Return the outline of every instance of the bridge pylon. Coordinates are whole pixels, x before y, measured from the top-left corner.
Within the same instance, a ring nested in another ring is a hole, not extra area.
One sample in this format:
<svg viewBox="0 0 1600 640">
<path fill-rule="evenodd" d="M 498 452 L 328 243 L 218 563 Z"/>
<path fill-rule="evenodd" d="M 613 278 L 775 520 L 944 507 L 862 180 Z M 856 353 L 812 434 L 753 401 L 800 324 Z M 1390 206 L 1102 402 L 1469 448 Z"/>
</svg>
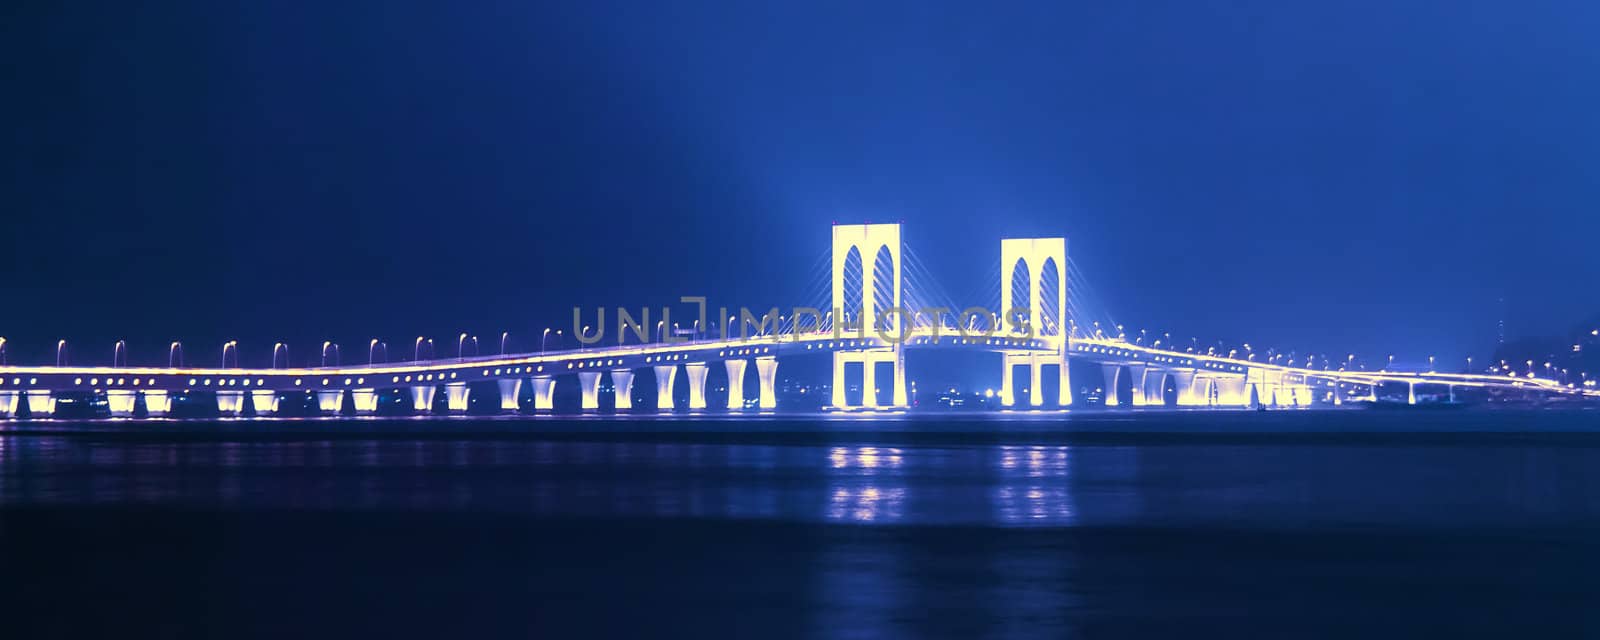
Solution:
<svg viewBox="0 0 1600 640">
<path fill-rule="evenodd" d="M 1041 407 L 1043 400 L 1041 387 L 1043 367 L 1052 366 L 1059 368 L 1058 402 L 1062 407 L 1071 405 L 1071 384 L 1068 360 L 1069 337 L 1064 333 L 1067 305 L 1066 238 L 1023 238 L 1001 240 L 1001 295 L 999 331 L 1008 336 L 1026 335 L 1055 342 L 1055 352 L 1026 351 L 1004 352 L 1001 397 L 1002 406 L 1011 407 L 1017 404 L 1014 366 L 1028 365 L 1028 405 Z M 1052 276 L 1056 286 L 1048 287 L 1047 275 Z M 1020 290 L 1013 287 L 1021 280 Z"/>
<path fill-rule="evenodd" d="M 834 409 L 865 408 L 903 408 L 909 406 L 902 338 L 909 314 L 902 304 L 902 250 L 900 224 L 863 224 L 859 225 L 835 225 L 832 229 L 832 319 L 836 334 L 842 334 L 841 327 L 846 324 L 854 327 L 853 335 L 873 345 L 858 350 L 834 351 L 831 402 Z M 862 403 L 851 405 L 846 394 L 845 365 L 859 363 L 863 366 Z M 890 363 L 892 367 L 890 404 L 884 407 L 876 399 L 877 381 L 876 364 Z M 846 268 L 853 255 L 861 266 L 861 282 L 847 279 Z M 859 309 L 856 298 L 848 293 L 856 286 L 860 286 Z M 888 291 L 880 291 L 878 285 L 880 278 L 888 285 Z"/>
</svg>

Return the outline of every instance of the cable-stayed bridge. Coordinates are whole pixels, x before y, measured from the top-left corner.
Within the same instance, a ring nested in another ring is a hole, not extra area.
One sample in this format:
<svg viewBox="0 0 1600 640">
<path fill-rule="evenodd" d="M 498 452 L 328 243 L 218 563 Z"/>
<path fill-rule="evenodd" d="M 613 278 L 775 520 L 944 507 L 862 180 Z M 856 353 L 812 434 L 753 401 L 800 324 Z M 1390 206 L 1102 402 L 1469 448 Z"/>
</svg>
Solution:
<svg viewBox="0 0 1600 640">
<path fill-rule="evenodd" d="M 1102 404 L 1147 407 L 1300 407 L 1377 400 L 1379 388 L 1404 388 L 1405 401 L 1416 404 L 1420 388 L 1453 398 L 1459 389 L 1491 389 L 1549 397 L 1600 397 L 1600 390 L 1532 376 L 1354 370 L 1328 362 L 1256 361 L 1254 355 L 1221 354 L 1108 335 L 1091 308 L 1070 290 L 1084 286 L 1069 267 L 1065 238 L 1002 239 L 997 306 L 955 304 L 902 242 L 900 224 L 834 225 L 826 279 L 810 306 L 697 320 L 686 335 L 663 318 L 652 327 L 647 312 L 637 319 L 618 309 L 617 344 L 604 346 L 587 327 L 574 330 L 583 347 L 463 358 L 466 335 L 458 341 L 458 358 L 422 358 L 420 337 L 411 362 L 291 367 L 275 346 L 272 368 L 239 367 L 236 342 L 224 346 L 222 367 L 185 367 L 174 357 L 167 367 L 126 366 L 125 345 L 118 343 L 110 366 L 72 366 L 59 357 L 55 366 L 0 365 L 0 417 L 52 417 L 62 399 L 103 398 L 114 417 L 162 417 L 171 414 L 175 397 L 213 399 L 221 415 L 275 415 L 285 398 L 313 396 L 320 411 L 334 416 L 349 407 L 357 414 L 375 414 L 381 396 L 403 393 L 414 411 L 466 412 L 474 394 L 496 394 L 502 411 L 553 410 L 556 385 L 578 385 L 582 411 L 599 411 L 603 378 L 614 388 L 614 409 L 637 411 L 707 410 L 707 375 L 713 366 L 727 369 L 727 409 L 767 411 L 778 409 L 777 374 L 780 359 L 810 356 L 831 358 L 832 372 L 827 408 L 834 410 L 895 410 L 910 407 L 905 352 L 924 348 L 994 353 L 1000 369 L 999 403 L 1004 407 L 1063 408 L 1073 406 L 1072 360 L 1100 367 Z M 634 384 L 654 384 L 655 407 L 633 407 Z M 687 407 L 674 400 L 681 385 L 687 385 Z M 5 341 L 0 338 L 0 363 L 4 363 Z"/>
</svg>

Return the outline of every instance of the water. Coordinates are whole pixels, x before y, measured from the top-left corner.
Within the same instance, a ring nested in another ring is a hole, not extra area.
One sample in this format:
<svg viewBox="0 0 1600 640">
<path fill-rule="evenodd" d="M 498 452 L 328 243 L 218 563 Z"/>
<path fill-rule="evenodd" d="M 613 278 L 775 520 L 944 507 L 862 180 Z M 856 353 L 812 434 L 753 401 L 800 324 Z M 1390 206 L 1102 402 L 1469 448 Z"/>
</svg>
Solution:
<svg viewBox="0 0 1600 640">
<path fill-rule="evenodd" d="M 1114 637 L 1600 636 L 1600 503 L 1600 412 L 1317 412 L 894 417 L 878 420 L 807 417 L 747 421 L 667 419 L 288 421 L 213 423 L 6 423 L 0 441 L 0 620 L 23 637 L 399 636 L 404 637 Z"/>
</svg>

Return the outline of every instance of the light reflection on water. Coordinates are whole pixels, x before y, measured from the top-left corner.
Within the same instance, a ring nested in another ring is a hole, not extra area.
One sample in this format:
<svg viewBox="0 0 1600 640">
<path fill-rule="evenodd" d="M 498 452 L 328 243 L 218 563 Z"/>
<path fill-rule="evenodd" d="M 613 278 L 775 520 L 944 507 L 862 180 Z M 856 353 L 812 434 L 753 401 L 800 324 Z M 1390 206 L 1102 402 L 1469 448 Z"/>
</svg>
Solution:
<svg viewBox="0 0 1600 640">
<path fill-rule="evenodd" d="M 1296 526 L 1394 524 L 1465 526 L 1510 522 L 1583 525 L 1600 521 L 1600 458 L 1588 447 L 1513 445 L 1495 447 L 1175 444 L 1153 446 L 776 444 L 546 441 L 519 439 L 214 440 L 132 441 L 72 436 L 0 436 L 0 505 L 153 505 L 240 509 L 483 511 L 554 517 L 730 518 L 873 525 L 1097 526 L 1123 524 Z"/>
</svg>

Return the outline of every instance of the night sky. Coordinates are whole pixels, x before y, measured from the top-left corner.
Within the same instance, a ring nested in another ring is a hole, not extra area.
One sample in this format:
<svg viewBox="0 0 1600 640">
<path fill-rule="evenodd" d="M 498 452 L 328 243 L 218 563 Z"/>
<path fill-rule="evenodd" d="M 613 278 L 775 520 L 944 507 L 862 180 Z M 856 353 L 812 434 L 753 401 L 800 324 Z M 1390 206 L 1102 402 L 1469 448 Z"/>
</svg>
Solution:
<svg viewBox="0 0 1600 640">
<path fill-rule="evenodd" d="M 72 340 L 75 364 L 106 363 L 116 338 L 129 339 L 135 363 L 162 363 L 168 340 L 185 339 L 194 363 L 210 362 L 223 339 L 240 339 L 246 364 L 264 365 L 273 341 L 290 341 L 300 362 L 325 338 L 357 348 L 373 335 L 392 341 L 512 330 L 526 350 L 543 327 L 568 327 L 573 305 L 658 305 L 696 294 L 730 306 L 801 303 L 835 222 L 905 222 L 907 242 L 961 303 L 997 290 L 1000 237 L 1058 235 L 1117 320 L 1186 337 L 1413 362 L 1489 355 L 1505 298 L 1511 335 L 1558 332 L 1600 309 L 1600 4 L 1581 2 L 1052 2 L 1048 3 L 672 2 L 76 2 L 23 0 L 0 8 L 0 110 L 8 124 L 0 150 L 0 333 L 12 342 L 12 362 L 49 362 L 57 338 Z"/>
</svg>

